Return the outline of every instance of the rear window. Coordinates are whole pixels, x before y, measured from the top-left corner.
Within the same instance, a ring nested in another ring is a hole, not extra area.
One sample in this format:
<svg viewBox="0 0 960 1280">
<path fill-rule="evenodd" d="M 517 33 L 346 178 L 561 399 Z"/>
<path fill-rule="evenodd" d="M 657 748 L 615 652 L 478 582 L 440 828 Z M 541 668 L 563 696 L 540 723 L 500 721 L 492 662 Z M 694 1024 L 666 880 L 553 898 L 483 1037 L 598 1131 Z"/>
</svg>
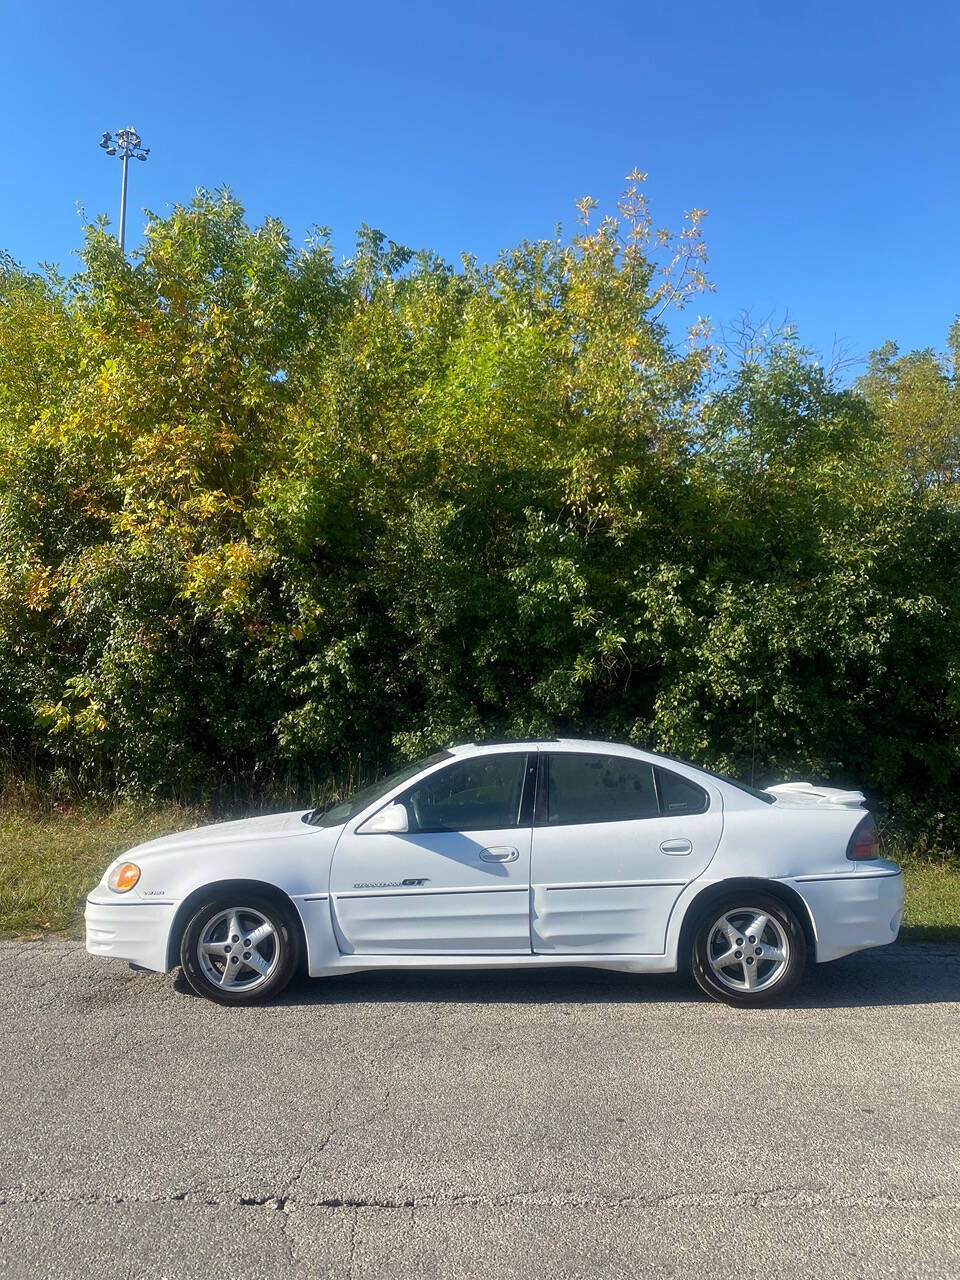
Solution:
<svg viewBox="0 0 960 1280">
<path fill-rule="evenodd" d="M 726 776 L 717 774 L 697 766 L 700 771 L 761 801 L 766 804 L 775 804 L 775 797 L 763 790 Z"/>
<path fill-rule="evenodd" d="M 741 781 L 715 772 L 699 765 L 694 765 L 693 768 L 709 777 L 735 788 L 766 804 L 775 804 L 775 798 L 762 789 L 756 788 Z M 664 756 L 663 758 L 672 759 L 674 757 Z M 677 763 L 686 763 L 681 761 Z"/>
</svg>

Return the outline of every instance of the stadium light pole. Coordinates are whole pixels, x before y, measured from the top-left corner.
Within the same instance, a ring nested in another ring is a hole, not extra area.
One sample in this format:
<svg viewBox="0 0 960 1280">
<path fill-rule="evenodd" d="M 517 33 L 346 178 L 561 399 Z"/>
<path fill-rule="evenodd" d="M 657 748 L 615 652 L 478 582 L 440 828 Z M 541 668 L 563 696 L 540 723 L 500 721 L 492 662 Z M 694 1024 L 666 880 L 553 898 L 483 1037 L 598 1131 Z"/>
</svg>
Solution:
<svg viewBox="0 0 960 1280">
<path fill-rule="evenodd" d="M 146 161 L 150 148 L 143 148 L 141 138 L 131 125 L 117 131 L 115 137 L 108 132 L 104 132 L 99 143 L 108 156 L 120 155 L 122 159 L 122 176 L 119 233 L 118 239 L 121 252 L 124 253 L 128 162 L 131 157 L 141 161 Z"/>
</svg>

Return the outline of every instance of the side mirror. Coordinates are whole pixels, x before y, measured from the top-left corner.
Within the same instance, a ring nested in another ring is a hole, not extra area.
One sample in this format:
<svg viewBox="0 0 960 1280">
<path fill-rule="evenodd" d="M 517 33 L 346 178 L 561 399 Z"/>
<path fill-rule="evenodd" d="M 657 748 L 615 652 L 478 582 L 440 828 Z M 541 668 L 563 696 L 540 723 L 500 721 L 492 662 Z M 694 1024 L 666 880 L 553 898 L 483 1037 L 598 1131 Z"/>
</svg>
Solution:
<svg viewBox="0 0 960 1280">
<path fill-rule="evenodd" d="M 409 821 L 406 807 L 401 803 L 392 803 L 377 812 L 358 829 L 358 834 L 389 833 L 406 833 L 409 829 Z"/>
</svg>

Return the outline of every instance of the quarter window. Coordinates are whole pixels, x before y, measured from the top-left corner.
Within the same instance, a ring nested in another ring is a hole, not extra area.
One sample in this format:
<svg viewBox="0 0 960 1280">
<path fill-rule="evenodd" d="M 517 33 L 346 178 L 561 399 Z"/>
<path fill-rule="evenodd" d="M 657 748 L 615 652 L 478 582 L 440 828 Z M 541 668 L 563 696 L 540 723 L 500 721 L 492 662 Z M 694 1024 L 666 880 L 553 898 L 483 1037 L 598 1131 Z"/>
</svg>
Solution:
<svg viewBox="0 0 960 1280">
<path fill-rule="evenodd" d="M 709 801 L 708 793 L 692 781 L 658 767 L 655 769 L 659 791 L 662 811 L 664 815 L 680 815 L 701 813 L 707 809 Z"/>
<path fill-rule="evenodd" d="M 652 765 L 625 757 L 597 754 L 556 753 L 548 755 L 546 776 L 545 822 L 558 825 L 633 820 L 658 816 L 659 810 Z"/>
<path fill-rule="evenodd" d="M 494 830 L 515 827 L 519 824 L 526 758 L 522 753 L 477 756 L 454 764 L 431 775 L 400 798 L 407 808 L 410 831 L 425 832 L 480 830 Z"/>
</svg>

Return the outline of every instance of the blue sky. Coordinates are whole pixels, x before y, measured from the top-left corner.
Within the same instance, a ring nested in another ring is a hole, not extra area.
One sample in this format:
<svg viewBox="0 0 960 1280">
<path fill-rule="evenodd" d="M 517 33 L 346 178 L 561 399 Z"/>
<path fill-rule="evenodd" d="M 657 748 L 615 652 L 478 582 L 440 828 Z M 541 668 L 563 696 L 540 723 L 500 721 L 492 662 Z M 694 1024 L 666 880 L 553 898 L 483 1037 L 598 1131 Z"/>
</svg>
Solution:
<svg viewBox="0 0 960 1280">
<path fill-rule="evenodd" d="M 128 242 L 140 239 L 143 206 L 161 211 L 201 186 L 231 185 L 254 220 L 277 214 L 300 241 L 311 224 L 330 225 L 338 251 L 346 255 L 361 220 L 380 227 L 393 239 L 455 257 L 465 248 L 487 259 L 503 246 L 573 224 L 575 199 L 588 193 L 609 207 L 633 166 L 646 170 L 656 223 L 674 225 L 689 206 L 705 206 L 715 292 L 701 309 L 723 323 L 747 307 L 755 317 L 790 314 L 806 343 L 827 351 L 837 336 L 862 355 L 889 336 L 907 347 L 940 345 L 960 302 L 960 259 L 955 244 L 960 182 L 957 148 L 960 9 L 945 3 L 684 4 L 539 2 L 365 4 L 174 0 L 152 7 L 0 1 L 0 245 L 29 267 L 46 258 L 67 267 L 82 235 L 76 206 L 116 217 L 121 166 L 97 148 L 100 132 L 133 122 L 152 152 L 132 173 Z"/>
</svg>

